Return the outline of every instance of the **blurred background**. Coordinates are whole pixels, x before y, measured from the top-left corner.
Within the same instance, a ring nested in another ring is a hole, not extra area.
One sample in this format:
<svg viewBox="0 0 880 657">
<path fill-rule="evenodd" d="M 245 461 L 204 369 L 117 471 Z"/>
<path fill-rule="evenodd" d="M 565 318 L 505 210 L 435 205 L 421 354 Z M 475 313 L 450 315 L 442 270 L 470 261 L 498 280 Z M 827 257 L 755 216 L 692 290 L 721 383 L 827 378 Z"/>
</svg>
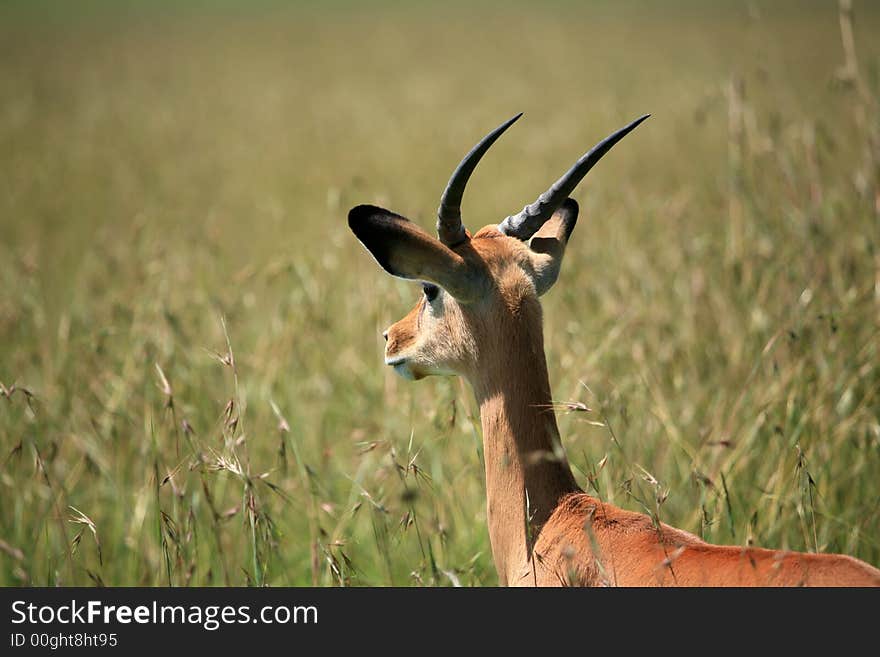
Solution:
<svg viewBox="0 0 880 657">
<path fill-rule="evenodd" d="M 558 285 L 544 299 L 547 356 L 564 444 L 582 487 L 614 504 L 645 512 L 715 542 L 847 554 L 880 563 L 880 43 L 880 5 L 866 1 L 486 2 L 9 2 L 0 13 L 0 585 L 491 585 L 497 583 L 487 537 L 479 420 L 470 390 L 457 378 L 404 382 L 382 365 L 382 330 L 418 300 L 420 286 L 385 276 L 346 228 L 346 211 L 360 202 L 387 206 L 431 230 L 440 193 L 453 167 L 481 136 L 518 111 L 526 115 L 486 156 L 468 186 L 463 216 L 470 229 L 496 222 L 530 202 L 596 141 L 644 112 L 654 116 L 605 158 L 575 191 L 582 210 Z"/>
</svg>

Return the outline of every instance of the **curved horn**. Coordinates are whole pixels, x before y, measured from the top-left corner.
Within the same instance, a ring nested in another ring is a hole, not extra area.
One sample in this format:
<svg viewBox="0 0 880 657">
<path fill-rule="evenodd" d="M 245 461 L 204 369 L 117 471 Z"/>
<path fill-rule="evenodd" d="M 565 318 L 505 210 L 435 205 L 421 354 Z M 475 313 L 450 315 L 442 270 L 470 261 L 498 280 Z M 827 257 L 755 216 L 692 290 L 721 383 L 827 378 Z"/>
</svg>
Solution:
<svg viewBox="0 0 880 657">
<path fill-rule="evenodd" d="M 466 233 L 461 220 L 461 212 L 460 208 L 463 195 L 468 180 L 481 158 L 502 133 L 523 114 L 519 113 L 485 136 L 463 159 L 453 173 L 442 196 L 438 212 L 437 230 L 440 241 L 444 244 L 451 247 L 463 242 L 466 238 Z"/>
<path fill-rule="evenodd" d="M 523 240 L 528 240 L 553 214 L 595 164 L 619 141 L 651 115 L 644 115 L 602 140 L 576 162 L 574 166 L 545 192 L 532 204 L 527 206 L 517 215 L 509 216 L 498 226 L 502 233 Z"/>
</svg>

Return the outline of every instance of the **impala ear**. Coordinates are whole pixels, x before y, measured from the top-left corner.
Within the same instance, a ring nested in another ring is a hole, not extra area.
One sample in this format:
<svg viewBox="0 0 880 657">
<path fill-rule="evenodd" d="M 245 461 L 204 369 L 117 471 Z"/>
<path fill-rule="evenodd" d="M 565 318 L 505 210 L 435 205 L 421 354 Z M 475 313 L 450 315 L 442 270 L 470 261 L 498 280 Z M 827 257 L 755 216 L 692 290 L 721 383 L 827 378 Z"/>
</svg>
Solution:
<svg viewBox="0 0 880 657">
<path fill-rule="evenodd" d="M 568 197 L 554 213 L 530 239 L 529 244 L 532 254 L 532 261 L 534 269 L 534 281 L 538 295 L 542 295 L 550 289 L 558 277 L 566 246 L 577 220 L 578 212 L 578 203 Z"/>
<path fill-rule="evenodd" d="M 463 258 L 431 236 L 407 219 L 390 211 L 372 205 L 360 205 L 350 210 L 348 218 L 349 227 L 383 269 L 394 276 L 406 279 L 427 281 L 440 286 L 457 299 L 465 301 L 475 298 L 478 288 L 479 276 L 466 262 Z"/>
</svg>

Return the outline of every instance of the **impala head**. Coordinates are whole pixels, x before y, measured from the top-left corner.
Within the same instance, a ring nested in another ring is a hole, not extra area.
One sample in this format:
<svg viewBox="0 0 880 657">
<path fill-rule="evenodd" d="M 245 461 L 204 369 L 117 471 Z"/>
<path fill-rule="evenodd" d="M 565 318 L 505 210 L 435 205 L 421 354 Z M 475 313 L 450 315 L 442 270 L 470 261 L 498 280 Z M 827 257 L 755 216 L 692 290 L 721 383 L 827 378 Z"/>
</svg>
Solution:
<svg viewBox="0 0 880 657">
<path fill-rule="evenodd" d="M 462 224 L 460 207 L 466 183 L 481 157 L 505 130 L 522 115 L 516 115 L 483 138 L 456 168 L 441 198 L 438 214 L 437 240 L 400 215 L 375 206 L 361 205 L 349 211 L 349 227 L 382 267 L 393 276 L 421 281 L 424 293 L 416 305 L 405 317 L 385 330 L 385 362 L 406 378 L 419 379 L 431 374 L 458 374 L 471 377 L 487 359 L 500 358 L 540 341 L 541 320 L 539 299 L 557 280 L 565 248 L 576 223 L 579 207 L 569 194 L 599 159 L 648 116 L 643 116 L 597 144 L 532 204 L 498 224 L 488 225 L 471 235 Z"/>
</svg>

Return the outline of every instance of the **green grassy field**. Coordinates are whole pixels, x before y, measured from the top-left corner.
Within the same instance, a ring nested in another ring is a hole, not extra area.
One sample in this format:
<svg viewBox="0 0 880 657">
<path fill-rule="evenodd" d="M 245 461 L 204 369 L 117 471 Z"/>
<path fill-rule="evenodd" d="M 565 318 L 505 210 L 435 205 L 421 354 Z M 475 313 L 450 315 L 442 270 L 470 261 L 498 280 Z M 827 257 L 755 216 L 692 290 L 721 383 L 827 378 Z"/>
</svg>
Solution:
<svg viewBox="0 0 880 657">
<path fill-rule="evenodd" d="M 472 230 L 523 208 L 597 140 L 644 112 L 654 115 L 587 176 L 575 194 L 582 211 L 558 285 L 544 298 L 546 346 L 555 399 L 575 404 L 559 409 L 562 439 L 581 485 L 617 505 L 646 511 L 713 542 L 845 553 L 880 564 L 880 41 L 880 7 L 856 2 L 853 59 L 833 1 L 806 3 L 586 3 L 347 7 L 207 7 L 153 9 L 92 3 L 58 12 L 11 4 L 0 18 L 0 540 L 0 585 L 490 585 L 497 582 L 488 543 L 479 422 L 470 390 L 457 378 L 404 382 L 382 365 L 382 330 L 410 309 L 421 289 L 383 274 L 346 228 L 346 211 L 358 203 L 383 204 L 430 228 L 444 183 L 460 158 L 484 133 L 520 110 L 526 115 L 484 158 L 465 197 L 465 221 Z"/>
</svg>

